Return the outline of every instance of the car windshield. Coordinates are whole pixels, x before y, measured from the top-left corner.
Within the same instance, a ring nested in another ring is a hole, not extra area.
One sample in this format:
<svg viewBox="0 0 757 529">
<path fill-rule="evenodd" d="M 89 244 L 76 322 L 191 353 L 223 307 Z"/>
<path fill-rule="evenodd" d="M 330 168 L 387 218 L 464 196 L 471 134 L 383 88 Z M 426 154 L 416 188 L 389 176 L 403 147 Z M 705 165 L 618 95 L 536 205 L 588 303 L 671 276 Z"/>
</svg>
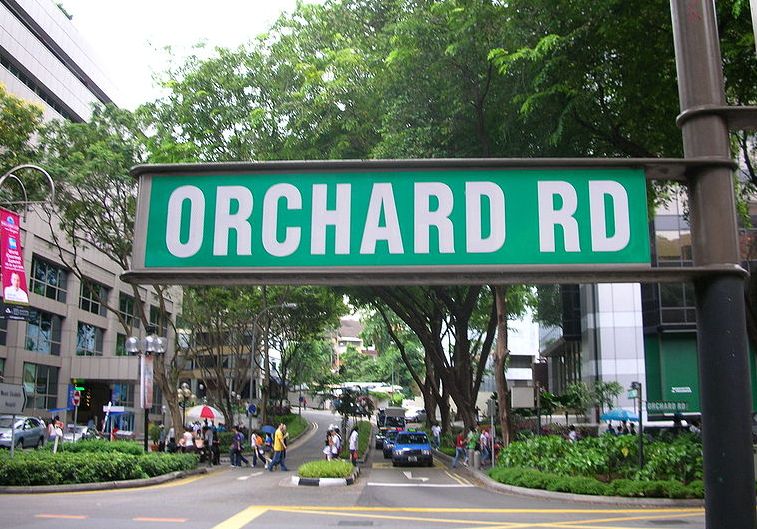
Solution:
<svg viewBox="0 0 757 529">
<path fill-rule="evenodd" d="M 385 418 L 385 426 L 390 427 L 404 426 L 405 423 L 404 418 L 396 417 L 392 417 L 390 416 Z"/>
<path fill-rule="evenodd" d="M 398 433 L 396 430 L 391 430 L 386 433 L 386 439 L 390 441 L 392 441 L 397 437 Z"/>
<path fill-rule="evenodd" d="M 423 433 L 404 433 L 397 436 L 396 444 L 426 444 L 428 443 L 426 435 Z"/>
<path fill-rule="evenodd" d="M 11 428 L 12 424 L 12 418 L 10 417 L 0 417 L 0 428 Z"/>
</svg>

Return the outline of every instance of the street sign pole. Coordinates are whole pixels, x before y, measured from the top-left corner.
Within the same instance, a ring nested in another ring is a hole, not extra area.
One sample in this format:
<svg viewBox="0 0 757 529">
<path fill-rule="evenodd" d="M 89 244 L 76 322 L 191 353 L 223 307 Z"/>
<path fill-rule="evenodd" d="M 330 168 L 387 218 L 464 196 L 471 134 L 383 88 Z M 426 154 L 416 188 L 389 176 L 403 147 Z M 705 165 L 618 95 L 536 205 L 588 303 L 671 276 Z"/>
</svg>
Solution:
<svg viewBox="0 0 757 529">
<path fill-rule="evenodd" d="M 78 416 L 78 411 L 81 400 L 81 393 L 76 389 L 73 394 L 73 403 L 75 408 L 74 411 L 74 429 L 72 437 L 72 440 L 75 441 L 76 431 Z"/>
<path fill-rule="evenodd" d="M 13 415 L 12 413 L 11 430 L 10 455 L 10 459 L 14 457 L 15 447 L 15 427 L 16 417 L 15 412 Z"/>
<path fill-rule="evenodd" d="M 705 494 L 705 520 L 707 529 L 742 529 L 756 527 L 753 457 L 751 441 L 751 406 L 743 278 L 738 275 L 719 272 L 695 280 L 697 334 L 701 396 Z M 727 121 L 717 109 L 725 105 L 724 85 L 714 1 L 710 0 L 670 0 L 681 113 L 678 120 L 682 130 L 685 158 L 729 161 L 731 157 Z M 701 167 L 690 179 L 689 197 L 694 266 L 740 265 L 740 256 L 731 168 L 724 166 Z"/>
</svg>

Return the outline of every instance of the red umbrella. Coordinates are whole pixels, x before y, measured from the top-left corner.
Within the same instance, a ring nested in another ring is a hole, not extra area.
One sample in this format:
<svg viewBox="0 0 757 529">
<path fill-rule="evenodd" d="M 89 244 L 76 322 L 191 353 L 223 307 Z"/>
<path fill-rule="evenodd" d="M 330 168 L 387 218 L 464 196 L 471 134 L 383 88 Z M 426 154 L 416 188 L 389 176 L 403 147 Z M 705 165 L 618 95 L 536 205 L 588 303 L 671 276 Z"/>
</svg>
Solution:
<svg viewBox="0 0 757 529">
<path fill-rule="evenodd" d="M 206 405 L 203 405 L 199 415 L 201 417 L 199 418 L 210 419 L 214 419 L 216 418 L 216 414 L 214 413 L 213 409 Z"/>
</svg>

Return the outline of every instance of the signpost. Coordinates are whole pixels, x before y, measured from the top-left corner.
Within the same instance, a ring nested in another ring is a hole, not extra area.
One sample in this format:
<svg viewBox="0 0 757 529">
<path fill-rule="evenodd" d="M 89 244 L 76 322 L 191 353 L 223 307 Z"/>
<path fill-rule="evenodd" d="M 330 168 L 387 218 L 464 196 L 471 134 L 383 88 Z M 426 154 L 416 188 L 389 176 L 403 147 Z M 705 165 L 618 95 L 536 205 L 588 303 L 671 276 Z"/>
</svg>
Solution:
<svg viewBox="0 0 757 529">
<path fill-rule="evenodd" d="M 0 383 L 0 414 L 9 414 L 12 416 L 11 421 L 11 430 L 10 457 L 14 457 L 15 445 L 15 427 L 16 415 L 23 413 L 26 401 L 25 391 L 23 385 Z"/>
<path fill-rule="evenodd" d="M 79 406 L 81 402 L 81 392 L 78 390 L 74 390 L 71 401 L 74 407 L 74 430 L 72 439 L 75 441 L 76 431 L 78 416 L 78 412 Z"/>
</svg>

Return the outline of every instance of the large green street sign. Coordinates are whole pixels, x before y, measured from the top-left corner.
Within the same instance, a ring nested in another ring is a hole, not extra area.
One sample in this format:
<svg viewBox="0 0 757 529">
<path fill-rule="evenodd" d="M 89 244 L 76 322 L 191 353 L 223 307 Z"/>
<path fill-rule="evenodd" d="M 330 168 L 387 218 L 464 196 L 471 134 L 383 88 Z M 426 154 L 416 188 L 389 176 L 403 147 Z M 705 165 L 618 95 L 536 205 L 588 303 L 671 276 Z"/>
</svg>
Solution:
<svg viewBox="0 0 757 529">
<path fill-rule="evenodd" d="M 412 274 L 499 272 L 533 269 L 546 270 L 566 267 L 575 270 L 608 266 L 635 269 L 650 267 L 645 173 L 640 168 L 417 168 L 411 167 L 367 168 L 315 165 L 312 170 L 271 169 L 271 164 L 250 165 L 231 170 L 206 165 L 157 170 L 154 165 L 135 169 L 141 176 L 133 273 L 138 274 L 226 274 L 259 277 L 284 273 L 318 276 L 331 273 Z"/>
</svg>

